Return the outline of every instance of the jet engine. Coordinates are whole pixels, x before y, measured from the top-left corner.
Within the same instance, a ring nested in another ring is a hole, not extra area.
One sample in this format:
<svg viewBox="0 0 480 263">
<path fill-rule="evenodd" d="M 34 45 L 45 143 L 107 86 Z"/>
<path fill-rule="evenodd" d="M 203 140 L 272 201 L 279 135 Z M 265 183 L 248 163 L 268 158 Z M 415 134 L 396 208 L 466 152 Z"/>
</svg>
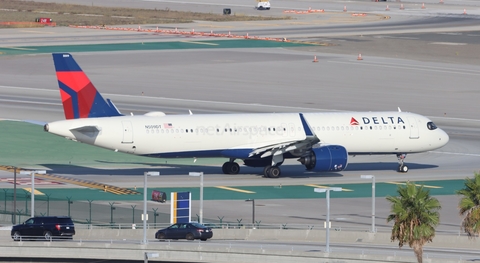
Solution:
<svg viewBox="0 0 480 263">
<path fill-rule="evenodd" d="M 314 148 L 304 156 L 297 160 L 305 166 L 307 170 L 318 171 L 341 171 L 345 169 L 347 165 L 348 161 L 348 155 L 347 151 L 344 146 L 336 145 L 326 145 Z"/>
</svg>

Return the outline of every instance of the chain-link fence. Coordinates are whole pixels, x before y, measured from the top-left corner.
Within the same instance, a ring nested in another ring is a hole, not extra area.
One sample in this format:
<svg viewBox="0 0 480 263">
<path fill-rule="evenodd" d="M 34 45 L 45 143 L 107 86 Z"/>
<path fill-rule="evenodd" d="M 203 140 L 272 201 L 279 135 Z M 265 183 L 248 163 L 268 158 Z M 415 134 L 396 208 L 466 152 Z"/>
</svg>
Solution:
<svg viewBox="0 0 480 263">
<path fill-rule="evenodd" d="M 142 224 L 142 220 L 143 206 L 141 201 L 137 202 L 130 202 L 126 205 L 119 202 L 97 201 L 93 200 L 81 201 L 72 200 L 70 197 L 60 198 L 53 198 L 48 195 L 35 195 L 34 204 L 34 208 L 35 216 L 48 216 L 61 215 L 70 216 L 75 222 L 89 224 Z M 21 223 L 31 216 L 31 196 L 30 192 L 23 190 L 18 190 L 15 199 L 13 191 L 4 189 L 0 193 L 0 213 L 4 215 L 0 219 L 0 223 L 9 224 L 16 224 Z M 149 223 L 157 224 L 170 223 L 170 215 L 165 213 L 158 212 L 158 208 L 151 208 L 147 210 Z"/>
</svg>

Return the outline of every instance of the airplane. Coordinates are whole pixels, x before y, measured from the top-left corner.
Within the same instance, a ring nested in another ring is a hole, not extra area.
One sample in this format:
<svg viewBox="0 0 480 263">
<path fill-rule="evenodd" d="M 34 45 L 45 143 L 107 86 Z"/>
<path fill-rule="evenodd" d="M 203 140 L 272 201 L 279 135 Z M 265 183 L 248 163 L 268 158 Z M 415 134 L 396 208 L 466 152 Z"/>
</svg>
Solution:
<svg viewBox="0 0 480 263">
<path fill-rule="evenodd" d="M 187 158 L 219 157 L 228 158 L 221 168 L 224 174 L 239 174 L 240 166 L 235 160 L 242 160 L 244 165 L 252 167 L 263 167 L 263 177 L 278 178 L 281 174 L 280 167 L 285 159 L 296 158 L 308 171 L 323 172 L 339 172 L 346 169 L 349 155 L 396 155 L 399 163 L 397 171 L 404 173 L 410 170 L 404 161 L 407 154 L 424 152 L 437 149 L 447 144 L 449 136 L 426 117 L 412 113 L 399 111 L 373 112 L 297 113 L 203 114 L 167 115 L 162 112 L 150 112 L 143 115 L 123 115 L 111 101 L 103 98 L 80 67 L 70 53 L 52 53 L 66 120 L 62 120 L 48 123 L 43 127 L 45 131 L 65 138 L 116 151 L 137 155 L 162 158 Z"/>
</svg>

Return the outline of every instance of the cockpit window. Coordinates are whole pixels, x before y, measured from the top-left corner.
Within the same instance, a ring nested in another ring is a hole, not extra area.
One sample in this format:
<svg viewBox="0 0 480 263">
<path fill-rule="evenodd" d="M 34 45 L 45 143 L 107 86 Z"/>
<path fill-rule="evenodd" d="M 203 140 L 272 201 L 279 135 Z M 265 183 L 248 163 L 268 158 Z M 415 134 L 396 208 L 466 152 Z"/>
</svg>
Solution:
<svg viewBox="0 0 480 263">
<path fill-rule="evenodd" d="M 434 130 L 438 128 L 437 127 L 433 122 L 428 122 L 427 124 L 427 128 L 430 130 Z"/>
</svg>

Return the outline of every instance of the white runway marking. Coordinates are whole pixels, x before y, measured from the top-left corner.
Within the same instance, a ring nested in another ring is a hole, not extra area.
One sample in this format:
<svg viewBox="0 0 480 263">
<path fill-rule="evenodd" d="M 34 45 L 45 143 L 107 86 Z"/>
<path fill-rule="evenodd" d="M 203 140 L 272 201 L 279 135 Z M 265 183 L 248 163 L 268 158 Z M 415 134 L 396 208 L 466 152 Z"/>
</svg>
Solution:
<svg viewBox="0 0 480 263">
<path fill-rule="evenodd" d="M 420 66 L 408 65 L 403 65 L 384 63 L 375 63 L 367 62 L 364 60 L 360 63 L 356 60 L 354 61 L 329 61 L 327 62 L 335 63 L 352 64 L 370 66 L 380 67 L 385 68 L 385 67 L 409 70 L 420 71 L 426 71 L 446 73 L 457 74 L 469 75 L 480 76 L 480 72 L 475 70 L 462 69 L 460 70 L 456 68 L 444 68 Z"/>
<path fill-rule="evenodd" d="M 467 45 L 467 43 L 462 43 L 446 42 L 432 42 L 429 44 L 442 45 L 453 45 L 451 46 L 459 45 L 457 46 L 463 45 Z"/>
<path fill-rule="evenodd" d="M 480 157 L 480 154 L 474 154 L 464 153 L 448 152 L 432 151 L 428 152 L 431 153 L 442 154 L 453 155 L 467 156 Z"/>
</svg>

